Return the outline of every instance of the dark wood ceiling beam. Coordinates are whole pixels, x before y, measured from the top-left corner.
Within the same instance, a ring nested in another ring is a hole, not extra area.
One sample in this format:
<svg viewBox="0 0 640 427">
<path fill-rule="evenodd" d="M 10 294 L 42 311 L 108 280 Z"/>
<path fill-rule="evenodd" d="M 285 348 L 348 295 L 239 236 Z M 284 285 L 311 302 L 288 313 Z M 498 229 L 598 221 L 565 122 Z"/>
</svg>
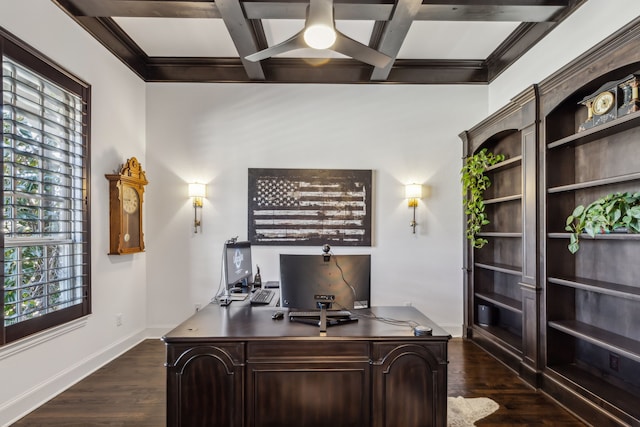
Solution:
<svg viewBox="0 0 640 427">
<path fill-rule="evenodd" d="M 417 60 L 397 59 L 395 63 L 384 83 L 407 83 L 430 84 L 487 84 L 487 69 L 483 60 Z"/>
<path fill-rule="evenodd" d="M 518 59 L 544 35 L 554 26 L 553 23 L 523 23 L 516 28 L 491 54 L 486 61 L 488 69 L 488 75 L 489 81 L 491 81 Z"/>
<path fill-rule="evenodd" d="M 486 84 L 487 71 L 482 61 L 451 60 L 447 61 L 419 60 L 398 60 L 386 81 L 372 82 L 368 80 L 372 67 L 354 60 L 341 58 L 327 59 L 270 58 L 262 62 L 266 77 L 264 82 L 269 83 L 383 84 L 392 83 L 419 84 Z M 247 83 L 252 81 L 248 77 L 240 60 L 235 58 L 149 58 L 147 82 L 186 82 Z"/>
<path fill-rule="evenodd" d="M 245 1 L 243 4 L 247 18 L 252 19 L 296 19 L 305 20 L 309 0 L 303 0 L 295 3 L 285 2 L 273 2 Z M 393 10 L 394 2 L 378 4 L 374 2 L 366 3 L 339 3 L 334 0 L 334 18 L 337 20 L 388 20 Z"/>
<path fill-rule="evenodd" d="M 73 17 L 76 22 L 94 37 L 115 56 L 119 59 L 141 78 L 146 81 L 147 76 L 146 63 L 149 58 L 146 54 L 111 18 Z"/>
<path fill-rule="evenodd" d="M 486 83 L 493 80 L 567 16 L 588 0 L 423 0 L 413 18 L 404 19 L 402 28 L 406 28 L 411 20 L 496 21 L 509 20 L 526 21 L 485 60 L 396 60 L 384 80 L 371 81 L 373 67 L 348 59 L 332 59 L 322 66 L 309 65 L 308 60 L 291 58 L 272 58 L 256 64 L 240 59 L 267 46 L 261 19 L 305 18 L 308 0 L 285 1 L 253 0 L 245 3 L 239 0 L 114 0 L 52 0 L 94 37 L 145 81 L 224 82 L 248 82 L 252 81 L 310 83 L 392 83 L 443 84 Z M 111 17 L 163 17 L 224 19 L 241 58 L 151 58 L 123 31 Z M 370 41 L 372 47 L 386 46 L 397 57 L 402 32 L 392 35 L 385 29 L 395 10 L 395 0 L 335 0 L 336 20 L 372 20 L 376 22 Z"/>
<path fill-rule="evenodd" d="M 388 76 L 394 64 L 393 64 L 404 41 L 413 21 L 421 6 L 423 0 L 398 0 L 391 19 L 384 24 L 384 27 L 377 46 L 377 49 L 393 59 L 386 67 L 375 67 L 371 76 L 371 80 L 378 81 L 385 80 Z"/>
<path fill-rule="evenodd" d="M 505 70 L 515 62 L 538 42 L 560 22 L 572 13 L 588 0 L 571 0 L 569 5 L 550 18 L 550 22 L 538 22 L 540 23 L 527 22 L 523 23 L 510 34 L 489 56 L 485 61 L 487 66 L 488 74 L 488 82 L 492 82 L 496 78 Z"/>
<path fill-rule="evenodd" d="M 75 16 L 100 17 L 152 17 L 165 18 L 169 17 L 178 18 L 221 18 L 216 5 L 212 0 L 169 1 L 155 0 L 56 0 L 58 4 L 69 10 L 73 9 Z"/>
<path fill-rule="evenodd" d="M 247 74 L 242 61 L 238 58 L 195 58 L 169 57 L 167 58 L 150 58 L 147 65 L 148 75 L 146 82 L 215 82 L 219 83 L 238 82 L 243 82 L 247 83 L 252 81 Z"/>
<path fill-rule="evenodd" d="M 257 52 L 259 48 L 254 31 L 255 26 L 261 27 L 261 23 L 249 21 L 245 16 L 242 6 L 239 0 L 217 0 L 218 9 L 229 32 L 248 77 L 252 80 L 261 81 L 265 79 L 264 71 L 260 62 L 252 62 L 245 59 L 247 55 Z"/>
<path fill-rule="evenodd" d="M 423 4 L 414 20 L 451 21 L 476 21 L 499 22 L 543 22 L 549 20 L 562 9 L 567 5 L 537 5 L 515 4 L 510 5 L 502 3 L 498 5 L 487 4 L 487 1 L 469 2 L 458 2 L 460 4 L 448 5 Z"/>
<path fill-rule="evenodd" d="M 569 0 L 454 0 L 424 0 L 416 16 L 415 20 L 481 21 L 545 22 L 560 10 L 568 5 Z M 217 3 L 211 0 L 56 0 L 57 3 L 77 16 L 96 17 L 164 17 L 187 18 L 221 18 Z M 334 4 L 336 20 L 363 20 L 384 21 L 390 19 L 395 2 L 388 0 L 368 0 L 364 1 L 352 0 L 336 0 Z M 308 0 L 301 0 L 293 2 L 262 1 L 255 0 L 242 3 L 248 19 L 305 19 Z"/>
<path fill-rule="evenodd" d="M 569 0 L 457 0 L 453 1 L 439 0 L 424 0 L 414 20 L 460 21 L 495 21 L 538 22 L 547 21 L 560 10 L 567 6 Z M 385 21 L 391 18 L 394 6 L 394 2 L 358 1 L 353 0 L 340 2 L 336 0 L 334 6 L 336 20 L 364 20 Z M 305 19 L 308 0 L 301 0 L 297 2 L 285 2 L 259 1 L 255 0 L 243 2 L 246 14 L 249 19 Z"/>
</svg>

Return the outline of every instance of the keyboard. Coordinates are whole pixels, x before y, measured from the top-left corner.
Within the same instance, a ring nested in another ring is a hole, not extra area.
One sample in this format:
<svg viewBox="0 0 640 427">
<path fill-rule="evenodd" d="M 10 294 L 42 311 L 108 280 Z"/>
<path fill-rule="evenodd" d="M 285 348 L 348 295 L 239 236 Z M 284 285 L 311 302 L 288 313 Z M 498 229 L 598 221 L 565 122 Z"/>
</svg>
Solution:
<svg viewBox="0 0 640 427">
<path fill-rule="evenodd" d="M 274 296 L 274 292 L 270 290 L 266 289 L 259 289 L 250 295 L 250 304 L 261 304 L 265 305 L 270 303 Z"/>
<path fill-rule="evenodd" d="M 289 317 L 304 318 L 320 318 L 320 311 L 316 310 L 316 311 L 289 311 Z M 347 310 L 329 310 L 325 313 L 327 313 L 327 318 L 346 318 L 351 317 L 351 312 Z"/>
</svg>

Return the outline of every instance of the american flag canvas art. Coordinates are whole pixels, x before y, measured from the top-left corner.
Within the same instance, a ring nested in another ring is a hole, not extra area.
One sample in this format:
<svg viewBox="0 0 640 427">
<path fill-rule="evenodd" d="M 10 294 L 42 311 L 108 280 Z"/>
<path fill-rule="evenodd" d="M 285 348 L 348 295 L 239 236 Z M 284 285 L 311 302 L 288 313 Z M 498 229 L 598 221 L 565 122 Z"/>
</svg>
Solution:
<svg viewBox="0 0 640 427">
<path fill-rule="evenodd" d="M 371 246 L 371 202 L 372 170 L 281 169 L 249 169 L 248 175 L 249 239 L 253 245 L 322 245 L 326 243 L 347 246 Z"/>
</svg>

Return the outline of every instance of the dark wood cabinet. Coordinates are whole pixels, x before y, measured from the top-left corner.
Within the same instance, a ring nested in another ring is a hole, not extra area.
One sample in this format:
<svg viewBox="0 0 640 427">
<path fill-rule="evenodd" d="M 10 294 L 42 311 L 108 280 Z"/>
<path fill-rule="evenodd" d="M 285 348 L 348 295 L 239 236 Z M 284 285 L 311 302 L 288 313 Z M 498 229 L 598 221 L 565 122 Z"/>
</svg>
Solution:
<svg viewBox="0 0 640 427">
<path fill-rule="evenodd" d="M 413 307 L 374 307 L 355 323 L 329 328 L 325 336 L 320 335 L 318 327 L 282 320 L 270 319 L 275 307 L 258 307 L 235 301 L 229 308 L 211 304 L 164 337 L 167 348 L 167 418 L 169 426 L 226 426 L 277 427 L 292 425 L 311 427 L 341 426 L 406 427 L 446 427 L 447 365 L 447 344 L 450 336 Z M 409 320 L 433 328 L 432 336 L 414 336 L 411 327 L 380 322 L 376 317 Z"/>
<path fill-rule="evenodd" d="M 247 407 L 248 425 L 258 427 L 273 427 L 291 425 L 301 425 L 313 427 L 329 426 L 336 423 L 339 413 L 339 424 L 352 427 L 370 424 L 370 392 L 369 345 L 365 342 L 340 342 L 329 344 L 325 342 L 299 340 L 295 343 L 284 341 L 248 342 L 247 377 Z"/>
<path fill-rule="evenodd" d="M 167 359 L 170 363 L 167 378 L 167 388 L 174 392 L 171 404 L 167 406 L 167 424 L 185 426 L 219 426 L 239 427 L 243 426 L 244 367 L 244 346 L 240 343 L 213 343 L 209 344 L 167 346 Z M 216 378 L 216 381 L 202 381 L 202 378 Z"/>
<path fill-rule="evenodd" d="M 504 155 L 505 160 L 487 169 L 486 173 L 492 184 L 484 193 L 485 211 L 490 222 L 484 227 L 479 235 L 489 242 L 483 248 L 475 248 L 465 239 L 465 271 L 466 311 L 465 322 L 466 336 L 473 339 L 533 383 L 537 382 L 539 367 L 539 352 L 537 342 L 537 324 L 540 298 L 537 269 L 536 220 L 537 180 L 537 87 L 531 87 L 518 96 L 509 104 L 470 130 L 460 135 L 464 143 L 464 156 L 471 156 L 486 148 L 491 153 Z"/>
<path fill-rule="evenodd" d="M 442 390 L 442 380 L 446 370 L 446 347 L 440 345 L 399 342 L 374 343 L 372 350 L 373 375 L 372 382 L 373 404 L 373 419 L 371 425 L 376 427 L 433 426 L 446 425 L 446 390 Z M 446 380 L 443 387 L 446 389 Z"/>
<path fill-rule="evenodd" d="M 594 239 L 585 234 L 580 237 L 580 248 L 574 255 L 568 248 L 571 234 L 565 230 L 567 218 L 577 205 L 587 205 L 608 194 L 640 191 L 640 114 L 637 110 L 637 77 L 640 73 L 640 18 L 627 26 L 531 89 L 535 102 L 521 102 L 526 91 L 507 106 L 461 136 L 465 144 L 464 154 L 470 155 L 485 147 L 494 152 L 506 154 L 508 159 L 488 170 L 494 184 L 487 194 L 487 210 L 491 223 L 484 234 L 490 243 L 484 248 L 474 250 L 468 247 L 465 253 L 466 333 L 529 382 L 543 390 L 588 423 L 598 427 L 640 425 L 640 294 L 640 235 L 623 233 L 597 234 Z M 476 309 L 481 304 L 495 308 L 499 318 L 494 326 L 479 325 Z M 602 98 L 614 104 L 588 105 Z M 593 116 L 598 114 L 608 114 L 605 120 Z M 598 96 L 605 90 L 610 90 L 612 95 Z"/>
<path fill-rule="evenodd" d="M 637 327 L 640 321 L 640 234 L 597 234 L 595 240 L 584 234 L 580 239 L 580 249 L 573 255 L 568 249 L 570 233 L 565 230 L 565 221 L 577 205 L 587 205 L 608 194 L 640 191 L 640 113 L 623 108 L 623 89 L 613 84 L 614 113 L 620 107 L 621 114 L 601 121 L 595 126 L 583 126 L 591 114 L 581 101 L 611 82 L 623 81 L 630 73 L 640 71 L 640 23 L 636 21 L 621 33 L 612 37 L 540 85 L 542 127 L 545 139 L 540 154 L 544 161 L 545 185 L 542 189 L 544 224 L 545 309 L 542 325 L 545 347 L 544 387 L 554 397 L 596 426 L 640 425 L 640 334 Z"/>
</svg>

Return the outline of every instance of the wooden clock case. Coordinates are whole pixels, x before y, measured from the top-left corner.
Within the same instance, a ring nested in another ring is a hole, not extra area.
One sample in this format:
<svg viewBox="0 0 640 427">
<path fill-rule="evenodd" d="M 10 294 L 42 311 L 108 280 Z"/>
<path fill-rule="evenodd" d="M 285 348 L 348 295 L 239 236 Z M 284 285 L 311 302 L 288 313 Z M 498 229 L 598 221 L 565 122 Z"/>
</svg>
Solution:
<svg viewBox="0 0 640 427">
<path fill-rule="evenodd" d="M 109 193 L 110 255 L 116 255 L 144 252 L 143 216 L 142 214 L 144 187 L 148 182 L 139 162 L 136 158 L 132 157 L 124 164 L 119 173 L 115 174 L 106 174 L 105 176 L 109 182 Z"/>
</svg>

